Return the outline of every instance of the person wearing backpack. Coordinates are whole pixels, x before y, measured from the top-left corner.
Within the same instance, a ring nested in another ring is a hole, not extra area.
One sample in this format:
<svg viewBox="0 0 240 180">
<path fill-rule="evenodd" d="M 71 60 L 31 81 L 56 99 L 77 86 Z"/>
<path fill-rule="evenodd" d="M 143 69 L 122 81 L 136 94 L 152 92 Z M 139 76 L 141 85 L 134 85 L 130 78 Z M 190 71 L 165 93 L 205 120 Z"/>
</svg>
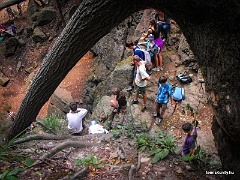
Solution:
<svg viewBox="0 0 240 180">
<path fill-rule="evenodd" d="M 133 44 L 133 42 L 126 43 L 126 47 L 133 50 L 133 56 L 136 55 L 140 58 L 140 61 L 145 61 L 145 55 L 143 51 L 144 50 L 140 50 L 142 49 L 137 45 L 138 43 L 136 40 Z M 131 65 L 135 66 L 134 68 L 133 79 L 132 85 L 131 88 L 132 89 L 134 88 L 134 84 L 137 73 L 137 66 L 136 68 L 135 64 L 132 60 Z M 147 62 L 146 64 L 145 62 L 146 66 L 148 66 Z M 151 67 L 152 66 L 148 67 L 151 68 Z"/>
<path fill-rule="evenodd" d="M 145 39 L 150 35 L 148 34 L 152 34 L 154 36 L 154 40 L 155 44 L 159 47 L 158 50 L 158 51 L 155 57 L 156 57 L 156 68 L 160 69 L 158 70 L 163 70 L 162 60 L 163 60 L 162 56 L 162 52 L 164 44 L 161 38 L 160 39 L 159 29 L 158 31 L 158 26 L 154 19 L 153 19 L 149 21 L 149 28 L 146 34 L 143 38 L 143 40 L 147 40 Z"/>
<path fill-rule="evenodd" d="M 170 98 L 171 104 L 173 107 L 174 105 L 172 93 L 172 85 L 167 82 L 167 78 L 165 76 L 161 76 L 159 79 L 158 88 L 159 86 L 157 97 L 155 103 L 155 107 L 156 113 L 153 114 L 154 117 L 158 119 L 156 119 L 156 124 L 159 125 L 160 125 L 163 119 L 163 117 L 167 108 L 167 104 L 169 101 Z"/>
<path fill-rule="evenodd" d="M 151 58 L 151 62 L 155 61 L 155 65 L 156 67 L 151 70 L 155 71 L 160 71 L 160 68 L 158 68 L 158 62 L 156 57 L 158 53 L 158 47 L 154 41 L 152 40 L 154 40 L 154 36 L 151 34 L 149 34 L 148 37 L 148 41 L 146 43 L 147 47 L 147 51 L 149 52 Z"/>
</svg>

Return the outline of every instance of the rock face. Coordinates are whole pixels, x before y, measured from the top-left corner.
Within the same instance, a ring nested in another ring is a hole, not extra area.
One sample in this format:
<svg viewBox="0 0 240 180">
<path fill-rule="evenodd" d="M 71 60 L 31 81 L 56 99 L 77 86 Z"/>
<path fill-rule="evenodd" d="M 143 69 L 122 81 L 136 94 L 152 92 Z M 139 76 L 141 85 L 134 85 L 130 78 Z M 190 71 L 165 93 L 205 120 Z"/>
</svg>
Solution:
<svg viewBox="0 0 240 180">
<path fill-rule="evenodd" d="M 55 91 L 53 95 L 52 95 L 50 100 L 50 104 L 48 108 L 48 114 L 53 114 L 58 115 L 63 118 L 65 118 L 67 112 L 68 114 L 69 110 L 69 104 L 74 101 L 71 95 L 71 92 L 68 91 L 62 88 L 58 87 Z"/>
<path fill-rule="evenodd" d="M 49 38 L 44 34 L 40 28 L 35 28 L 33 32 L 32 38 L 34 42 L 38 43 L 39 42 L 43 42 Z"/>
<path fill-rule="evenodd" d="M 41 9 L 41 11 L 37 12 L 36 12 L 31 16 L 34 26 L 42 26 L 49 23 L 55 18 L 56 18 L 56 13 L 53 9 L 49 8 L 45 8 Z"/>
<path fill-rule="evenodd" d="M 4 55 L 7 57 L 15 54 L 15 50 L 16 52 L 18 45 L 19 47 L 19 42 L 17 38 L 13 37 L 10 37 L 7 41 L 5 47 L 6 49 Z"/>
</svg>

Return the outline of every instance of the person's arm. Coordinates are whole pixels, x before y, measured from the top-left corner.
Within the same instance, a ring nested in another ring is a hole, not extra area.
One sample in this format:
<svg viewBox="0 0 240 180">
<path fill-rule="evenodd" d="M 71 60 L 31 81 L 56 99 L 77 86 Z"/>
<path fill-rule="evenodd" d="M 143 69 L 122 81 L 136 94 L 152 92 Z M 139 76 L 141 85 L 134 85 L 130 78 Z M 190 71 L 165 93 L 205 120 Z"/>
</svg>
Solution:
<svg viewBox="0 0 240 180">
<path fill-rule="evenodd" d="M 78 112 L 78 115 L 79 113 L 82 118 L 85 117 L 88 111 L 86 109 L 82 108 L 80 108 L 76 109 L 80 112 Z"/>
<path fill-rule="evenodd" d="M 149 36 L 148 35 L 152 33 L 152 30 L 149 28 L 147 32 L 147 33 L 143 39 L 143 40 L 147 40 L 145 39 Z"/>
</svg>

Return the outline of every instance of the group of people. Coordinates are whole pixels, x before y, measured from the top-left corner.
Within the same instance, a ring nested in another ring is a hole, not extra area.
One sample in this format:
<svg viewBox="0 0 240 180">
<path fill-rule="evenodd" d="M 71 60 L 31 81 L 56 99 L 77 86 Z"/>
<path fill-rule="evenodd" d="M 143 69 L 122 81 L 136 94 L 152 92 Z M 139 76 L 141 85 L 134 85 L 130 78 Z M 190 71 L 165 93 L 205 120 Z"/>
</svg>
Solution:
<svg viewBox="0 0 240 180">
<path fill-rule="evenodd" d="M 155 12 L 154 19 L 149 22 L 149 28 L 146 35 L 142 38 L 144 39 L 148 38 L 147 43 L 146 41 L 147 49 L 153 61 L 155 58 L 155 70 L 158 71 L 163 70 L 162 63 L 162 51 L 164 43 L 163 39 L 160 37 L 160 33 L 162 33 L 165 40 L 169 37 L 167 36 L 170 24 L 170 20 L 160 11 Z M 143 99 L 141 110 L 143 113 L 147 108 L 146 104 L 147 98 L 146 92 L 147 82 L 151 79 L 149 71 L 150 71 L 153 65 L 146 62 L 144 53 L 138 45 L 138 41 L 126 43 L 126 47 L 127 47 L 133 50 L 132 63 L 135 67 L 133 84 L 132 85 L 135 91 L 135 95 L 132 104 L 139 104 L 138 98 L 140 93 L 142 95 Z M 169 99 L 173 107 L 175 103 L 173 97 L 172 85 L 167 81 L 167 77 L 161 76 L 158 81 L 158 91 L 157 96 L 155 102 L 155 112 L 153 116 L 156 120 L 156 124 L 160 125 L 163 119 Z M 67 115 L 68 127 L 70 131 L 81 132 L 83 128 L 82 127 L 82 119 L 87 113 L 87 109 L 77 109 L 76 103 L 70 103 L 70 111 Z M 185 123 L 182 127 L 183 131 L 187 134 L 182 150 L 182 155 L 193 155 L 196 147 L 196 143 L 197 133 L 196 127 L 190 123 Z M 110 101 L 110 104 L 113 109 L 110 120 L 112 122 L 115 115 L 121 113 L 126 109 L 127 105 L 126 97 L 119 88 L 112 88 L 112 94 L 114 95 L 114 99 Z"/>
</svg>

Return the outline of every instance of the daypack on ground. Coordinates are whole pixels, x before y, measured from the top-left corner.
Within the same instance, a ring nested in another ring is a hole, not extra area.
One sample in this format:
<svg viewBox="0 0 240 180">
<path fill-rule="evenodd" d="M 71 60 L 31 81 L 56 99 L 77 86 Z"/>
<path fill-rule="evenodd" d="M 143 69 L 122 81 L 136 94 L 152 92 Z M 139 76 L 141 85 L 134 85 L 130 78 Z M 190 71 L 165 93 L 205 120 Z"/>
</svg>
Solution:
<svg viewBox="0 0 240 180">
<path fill-rule="evenodd" d="M 186 83 L 184 84 L 191 83 L 192 82 L 192 78 L 190 76 L 182 74 L 181 72 L 177 77 L 176 75 L 177 80 L 178 80 L 182 83 Z"/>
<path fill-rule="evenodd" d="M 184 88 L 175 87 L 174 90 L 173 95 L 173 99 L 176 101 L 181 101 L 185 99 L 185 93 Z"/>
</svg>

